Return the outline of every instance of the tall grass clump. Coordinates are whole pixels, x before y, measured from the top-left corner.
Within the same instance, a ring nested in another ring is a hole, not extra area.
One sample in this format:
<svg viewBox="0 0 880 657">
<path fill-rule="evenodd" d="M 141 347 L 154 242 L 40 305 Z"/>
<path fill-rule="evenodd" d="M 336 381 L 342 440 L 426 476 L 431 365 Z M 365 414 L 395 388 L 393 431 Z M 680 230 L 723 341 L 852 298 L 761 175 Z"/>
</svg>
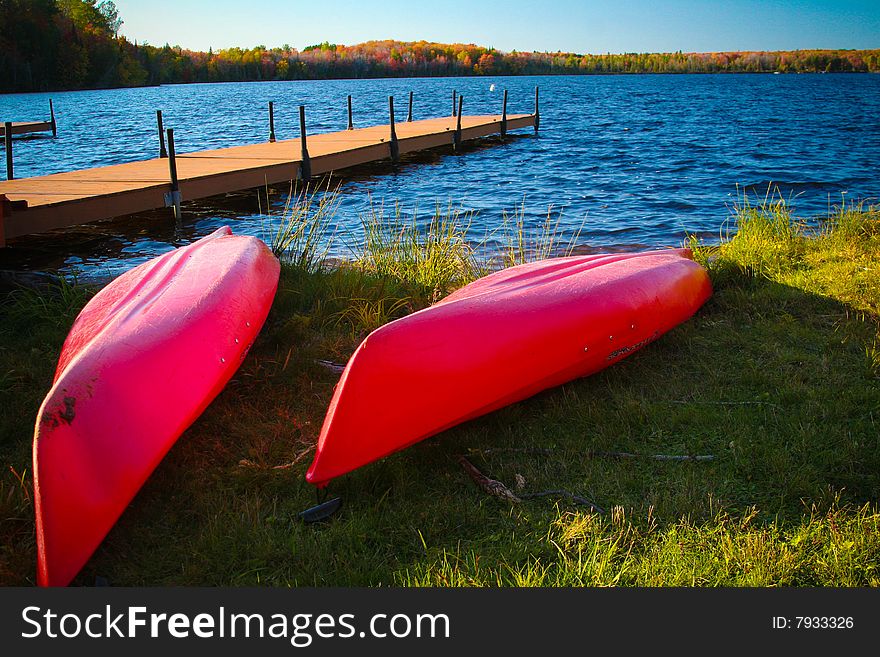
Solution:
<svg viewBox="0 0 880 657">
<path fill-rule="evenodd" d="M 21 322 L 22 326 L 32 330 L 34 324 L 38 323 L 40 328 L 51 327 L 68 329 L 72 321 L 95 292 L 96 288 L 78 283 L 75 279 L 71 280 L 59 277 L 43 289 L 22 287 L 12 290 L 0 299 L 0 310 L 5 315 L 7 323 Z"/>
<path fill-rule="evenodd" d="M 832 238 L 848 245 L 855 240 L 871 240 L 880 237 L 880 208 L 871 205 L 867 205 L 862 201 L 852 201 L 848 204 L 844 201 L 839 205 L 833 206 L 828 217 L 823 223 L 822 236 Z"/>
<path fill-rule="evenodd" d="M 728 227 L 723 255 L 724 262 L 750 275 L 770 278 L 779 273 L 780 268 L 789 268 L 799 260 L 800 238 L 805 224 L 794 216 L 791 204 L 776 191 L 768 190 L 764 197 L 753 204 L 746 192 L 733 206 L 733 231 Z"/>
<path fill-rule="evenodd" d="M 385 277 L 393 277 L 414 287 L 414 293 L 429 303 L 433 303 L 453 290 L 478 278 L 485 272 L 475 254 L 475 249 L 468 236 L 474 214 L 459 207 L 437 205 L 433 214 L 427 221 L 420 221 L 417 209 L 407 216 L 399 204 L 395 204 L 393 213 L 388 216 L 383 205 L 370 204 L 370 208 L 360 216 L 363 232 L 363 245 L 354 260 L 364 269 Z"/>
<path fill-rule="evenodd" d="M 720 245 L 706 246 L 691 239 L 696 259 L 708 267 L 716 286 L 732 283 L 741 288 L 757 281 L 769 281 L 783 289 L 834 300 L 847 306 L 861 321 L 866 367 L 872 378 L 880 377 L 880 230 L 880 208 L 860 202 L 843 203 L 829 208 L 829 215 L 823 219 L 807 221 L 794 216 L 789 204 L 768 194 L 763 201 L 753 206 L 746 197 L 734 207 L 737 231 Z"/>
<path fill-rule="evenodd" d="M 794 288 L 824 295 L 852 305 L 854 309 L 876 316 L 880 315 L 880 265 L 876 255 L 880 247 L 880 210 L 875 206 L 862 203 L 843 203 L 830 209 L 829 216 L 821 220 L 808 221 L 795 216 L 789 203 L 780 197 L 773 198 L 769 193 L 762 201 L 753 205 L 746 195 L 733 207 L 735 230 L 718 246 L 705 246 L 691 239 L 697 260 L 708 266 L 716 280 L 741 277 L 768 279 Z"/>
<path fill-rule="evenodd" d="M 549 207 L 544 221 L 530 228 L 526 220 L 525 200 L 510 213 L 503 211 L 501 227 L 501 246 L 499 256 L 501 267 L 510 267 L 556 256 L 570 256 L 579 239 L 582 227 L 573 233 L 567 241 L 563 240 L 561 226 L 561 212 L 554 217 L 553 206 Z"/>
<path fill-rule="evenodd" d="M 339 187 L 331 187 L 330 177 L 314 187 L 307 185 L 300 189 L 293 185 L 287 199 L 285 206 L 270 240 L 271 249 L 283 264 L 310 273 L 321 270 L 324 266 L 333 241 L 333 235 L 331 231 L 338 205 Z"/>
</svg>

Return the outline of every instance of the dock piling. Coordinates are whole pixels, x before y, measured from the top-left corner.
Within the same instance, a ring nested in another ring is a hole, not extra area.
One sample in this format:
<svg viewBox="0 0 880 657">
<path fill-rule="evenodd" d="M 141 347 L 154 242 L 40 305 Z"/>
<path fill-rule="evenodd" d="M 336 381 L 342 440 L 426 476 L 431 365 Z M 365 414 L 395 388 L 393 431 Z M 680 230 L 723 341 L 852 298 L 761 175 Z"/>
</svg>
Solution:
<svg viewBox="0 0 880 657">
<path fill-rule="evenodd" d="M 457 100 L 456 102 L 457 91 L 453 89 L 452 98 L 452 117 L 456 116 Z"/>
<path fill-rule="evenodd" d="M 395 127 L 394 104 L 394 100 L 393 95 L 389 97 L 390 136 L 390 152 L 392 163 L 396 164 L 399 160 L 399 145 Z"/>
<path fill-rule="evenodd" d="M 537 135 L 539 128 L 540 121 L 539 106 L 539 89 L 537 85 L 535 88 L 535 105 L 534 118 L 535 116 L 534 125 L 534 130 Z"/>
<path fill-rule="evenodd" d="M 273 100 L 268 102 L 269 114 L 269 129 L 270 127 L 269 142 L 274 143 L 276 140 L 274 120 L 274 104 Z"/>
<path fill-rule="evenodd" d="M 12 132 L 12 122 L 4 122 L 4 135 L 6 159 L 7 180 L 14 180 L 13 155 Z"/>
<path fill-rule="evenodd" d="M 502 116 L 500 130 L 501 137 L 505 139 L 507 132 L 507 109 L 508 91 L 506 88 L 503 93 Z"/>
<path fill-rule="evenodd" d="M 454 151 L 457 152 L 460 150 L 461 142 L 461 120 L 463 105 L 463 95 L 458 95 L 458 111 L 456 125 L 456 129 L 453 136 L 453 143 Z"/>
<path fill-rule="evenodd" d="M 181 194 L 179 188 L 178 174 L 176 164 L 176 158 L 174 138 L 174 130 L 169 128 L 167 131 L 169 170 L 170 175 L 171 189 L 170 193 L 165 195 L 165 200 L 166 206 L 172 206 L 175 220 L 180 220 L 182 215 L 181 206 Z"/>
<path fill-rule="evenodd" d="M 5 195 L 0 194 L 0 248 L 6 247 L 5 238 L 5 221 L 7 200 Z"/>
<path fill-rule="evenodd" d="M 168 154 L 165 143 L 165 133 L 163 123 L 162 110 L 156 110 L 159 141 L 160 148 L 159 157 L 162 158 L 167 158 Z"/>
<path fill-rule="evenodd" d="M 52 134 L 54 138 L 57 138 L 57 125 L 56 118 L 54 112 L 53 102 L 52 99 L 49 99 L 50 115 L 50 119 Z"/>
<path fill-rule="evenodd" d="M 305 105 L 299 105 L 300 125 L 301 149 L 301 159 L 299 171 L 300 179 L 307 182 L 311 179 L 311 164 L 307 147 L 307 142 L 305 116 Z"/>
<path fill-rule="evenodd" d="M 414 94 L 411 90 L 409 94 L 409 98 L 408 113 L 407 122 L 412 122 L 413 118 L 413 98 Z"/>
<path fill-rule="evenodd" d="M 348 95 L 347 99 L 348 115 L 348 125 L 347 130 L 354 130 L 353 124 L 352 101 L 352 96 Z"/>
</svg>

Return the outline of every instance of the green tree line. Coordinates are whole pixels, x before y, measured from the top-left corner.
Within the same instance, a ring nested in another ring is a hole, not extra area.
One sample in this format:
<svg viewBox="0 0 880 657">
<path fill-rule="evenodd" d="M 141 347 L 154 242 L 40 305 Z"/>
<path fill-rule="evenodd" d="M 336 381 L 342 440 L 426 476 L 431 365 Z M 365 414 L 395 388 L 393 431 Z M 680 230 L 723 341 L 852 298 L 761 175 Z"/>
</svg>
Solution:
<svg viewBox="0 0 880 657">
<path fill-rule="evenodd" d="M 204 52 L 132 42 L 118 34 L 122 21 L 113 0 L 0 0 L 0 92 L 17 92 L 153 85 L 167 83 L 347 78 L 500 75 L 658 73 L 880 72 L 880 50 L 811 50 L 754 52 L 583 54 L 559 52 L 505 52 L 472 44 L 444 44 L 429 42 L 370 41 L 350 46 L 325 42 L 298 50 L 288 45 L 277 48 L 234 48 Z"/>
</svg>

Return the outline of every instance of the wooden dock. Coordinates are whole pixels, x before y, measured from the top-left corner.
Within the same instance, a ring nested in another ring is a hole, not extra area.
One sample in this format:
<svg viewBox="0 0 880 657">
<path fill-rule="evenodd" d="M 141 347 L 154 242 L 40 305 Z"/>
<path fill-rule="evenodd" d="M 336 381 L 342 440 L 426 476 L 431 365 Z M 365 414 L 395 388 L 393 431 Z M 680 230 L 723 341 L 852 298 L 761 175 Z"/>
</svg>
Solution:
<svg viewBox="0 0 880 657">
<path fill-rule="evenodd" d="M 54 122 L 50 121 L 40 121 L 14 122 L 8 123 L 11 127 L 10 133 L 14 136 L 31 133 L 46 132 L 52 132 L 56 130 Z M 6 123 L 0 123 L 0 137 L 6 138 Z"/>
<path fill-rule="evenodd" d="M 169 131 L 168 157 L 110 166 L 0 182 L 0 247 L 16 237 L 169 206 L 179 206 L 180 200 L 192 200 L 235 191 L 313 177 L 358 165 L 390 159 L 394 161 L 404 154 L 447 145 L 457 146 L 466 141 L 528 127 L 538 128 L 539 114 L 506 115 L 506 101 L 503 115 L 457 116 L 394 123 L 392 103 L 390 124 L 305 136 L 303 108 L 301 108 L 301 138 L 183 154 L 174 154 L 173 131 Z"/>
<path fill-rule="evenodd" d="M 12 136 L 32 133 L 47 132 L 52 132 L 53 136 L 57 136 L 57 124 L 54 112 L 53 100 L 49 99 L 49 108 L 50 118 L 45 121 L 24 121 L 0 122 L 0 138 L 6 139 L 7 127 L 11 128 L 9 131 Z"/>
</svg>

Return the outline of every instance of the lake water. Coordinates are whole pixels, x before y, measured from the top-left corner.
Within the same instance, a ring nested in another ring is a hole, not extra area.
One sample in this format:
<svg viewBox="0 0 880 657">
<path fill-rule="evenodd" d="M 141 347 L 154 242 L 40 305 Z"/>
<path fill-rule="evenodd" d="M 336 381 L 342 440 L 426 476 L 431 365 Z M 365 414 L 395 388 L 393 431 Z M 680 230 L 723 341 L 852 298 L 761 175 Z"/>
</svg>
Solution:
<svg viewBox="0 0 880 657">
<path fill-rule="evenodd" d="M 174 127 L 178 153 L 251 143 L 268 138 L 267 101 L 274 100 L 278 139 L 298 137 L 298 105 L 306 105 L 309 133 L 345 129 L 347 94 L 353 95 L 356 126 L 387 123 L 387 97 L 393 93 L 399 121 L 405 113 L 409 90 L 415 93 L 415 119 L 450 114 L 453 88 L 464 95 L 465 114 L 500 113 L 503 88 L 509 90 L 509 112 L 532 112 L 535 84 L 541 88 L 541 131 L 536 137 L 530 129 L 504 143 L 489 141 L 455 156 L 449 148 L 409 158 L 394 170 L 387 162 L 364 167 L 342 178 L 338 217 L 340 235 L 352 230 L 350 238 L 336 241 L 338 249 L 357 240 L 361 215 L 371 204 L 401 205 L 427 219 L 437 202 L 475 211 L 473 235 L 484 235 L 499 225 L 503 216 L 523 207 L 528 225 L 543 223 L 550 209 L 567 236 L 579 231 L 578 246 L 583 250 L 640 248 L 680 244 L 688 232 L 716 241 L 726 228 L 732 206 L 744 191 L 761 198 L 773 184 L 804 218 L 820 215 L 842 199 L 876 202 L 880 193 L 880 75 L 639 75 L 356 80 L 177 85 L 150 88 L 0 96 L 0 120 L 37 120 L 48 114 L 48 97 L 53 97 L 59 128 L 59 137 L 35 136 L 15 141 L 15 172 L 21 177 L 120 163 L 157 156 L 155 109 L 163 109 L 166 127 Z M 268 236 L 267 220 L 253 191 L 186 204 L 183 225 L 176 227 L 168 209 L 75 228 L 61 233 L 23 238 L 0 252 L 0 269 L 21 268 L 58 270 L 88 278 L 112 275 L 229 222 L 237 232 Z M 285 198 L 274 195 L 272 214 L 279 215 Z"/>
</svg>

